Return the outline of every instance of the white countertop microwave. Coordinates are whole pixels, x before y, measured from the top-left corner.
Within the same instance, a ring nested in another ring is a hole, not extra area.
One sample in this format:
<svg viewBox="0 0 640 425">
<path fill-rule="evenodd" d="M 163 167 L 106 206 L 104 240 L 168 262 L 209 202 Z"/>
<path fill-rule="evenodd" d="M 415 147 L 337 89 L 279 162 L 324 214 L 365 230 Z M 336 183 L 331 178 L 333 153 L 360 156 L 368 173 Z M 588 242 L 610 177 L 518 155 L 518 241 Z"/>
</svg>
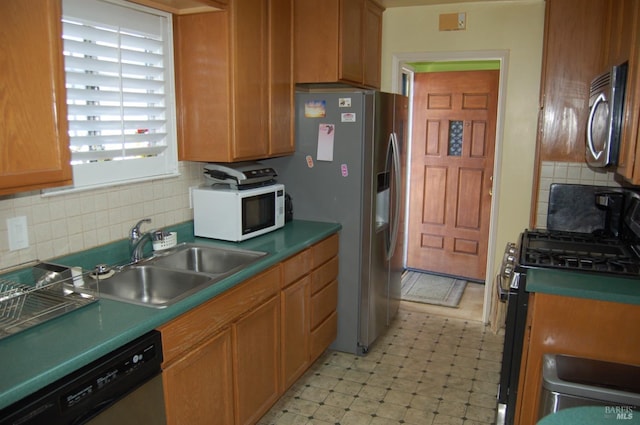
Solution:
<svg viewBox="0 0 640 425">
<path fill-rule="evenodd" d="M 193 189 L 192 196 L 194 215 L 194 236 L 239 242 L 284 227 L 285 217 L 285 189 L 283 184 L 271 184 L 265 186 L 243 189 L 233 189 L 226 185 L 203 186 Z"/>
</svg>

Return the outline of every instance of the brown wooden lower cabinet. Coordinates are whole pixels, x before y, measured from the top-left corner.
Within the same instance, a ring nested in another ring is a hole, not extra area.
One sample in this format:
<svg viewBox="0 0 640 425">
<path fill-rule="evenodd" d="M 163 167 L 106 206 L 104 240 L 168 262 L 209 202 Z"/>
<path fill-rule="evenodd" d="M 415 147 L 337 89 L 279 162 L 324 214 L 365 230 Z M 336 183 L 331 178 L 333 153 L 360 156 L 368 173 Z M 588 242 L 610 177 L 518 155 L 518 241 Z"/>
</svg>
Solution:
<svg viewBox="0 0 640 425">
<path fill-rule="evenodd" d="M 319 357 L 325 349 L 325 347 L 333 341 L 337 335 L 337 315 L 335 309 L 330 307 L 337 304 L 338 289 L 337 280 L 333 280 L 319 291 L 311 296 L 311 327 L 310 350 L 310 356 L 312 361 Z"/>
<path fill-rule="evenodd" d="M 293 256 L 282 263 L 283 289 L 281 293 L 282 317 L 282 377 L 283 391 L 289 388 L 335 339 L 337 334 L 337 317 L 336 312 L 337 302 L 338 248 L 338 235 L 336 234 Z M 332 314 L 336 315 L 335 321 L 325 321 L 324 326 L 319 323 Z M 322 331 L 317 330 L 323 326 Z"/>
<path fill-rule="evenodd" d="M 306 370 L 310 366 L 309 349 L 309 299 L 310 277 L 306 276 L 281 291 L 281 299 L 282 319 L 281 324 L 282 358 L 282 379 L 283 391 L 289 388 Z"/>
<path fill-rule="evenodd" d="M 640 306 L 630 304 L 536 293 L 530 299 L 528 318 L 530 327 L 523 351 L 522 372 L 520 377 L 521 383 L 516 411 L 516 425 L 532 425 L 536 423 L 541 390 L 542 358 L 544 354 L 563 354 L 613 362 L 640 365 L 640 340 L 637 336 L 637 325 L 640 321 Z"/>
<path fill-rule="evenodd" d="M 311 331 L 310 346 L 310 355 L 313 360 L 317 359 L 335 339 L 337 335 L 337 313 L 333 312 L 330 316 L 315 329 Z"/>
<path fill-rule="evenodd" d="M 311 363 L 317 359 L 331 342 L 335 340 L 337 333 L 337 315 L 336 311 L 338 292 L 338 240 L 337 236 L 328 239 L 314 247 L 314 262 L 316 266 L 311 273 L 310 296 L 310 314 L 311 318 L 310 329 L 309 354 Z"/>
<path fill-rule="evenodd" d="M 335 305 L 337 304 L 338 288 L 337 280 L 334 280 L 327 285 L 311 297 L 311 328 L 314 329 L 318 327 L 323 321 L 335 311 Z"/>
<path fill-rule="evenodd" d="M 163 374 L 168 425 L 229 424 L 241 425 L 254 424 L 333 342 L 337 333 L 337 306 L 338 234 L 331 236 L 160 327 L 162 333 L 164 358 Z"/>
<path fill-rule="evenodd" d="M 233 360 L 236 424 L 254 424 L 276 402 L 280 395 L 279 376 L 279 363 L 280 359 L 279 342 L 279 336 L 280 306 L 278 297 L 274 297 L 257 309 L 238 320 L 232 327 L 233 343 Z"/>
<path fill-rule="evenodd" d="M 163 377 L 167 420 L 169 424 L 195 424 L 228 425 L 233 423 L 233 393 L 231 339 L 230 329 L 226 328 L 173 363 L 163 370 Z"/>
</svg>

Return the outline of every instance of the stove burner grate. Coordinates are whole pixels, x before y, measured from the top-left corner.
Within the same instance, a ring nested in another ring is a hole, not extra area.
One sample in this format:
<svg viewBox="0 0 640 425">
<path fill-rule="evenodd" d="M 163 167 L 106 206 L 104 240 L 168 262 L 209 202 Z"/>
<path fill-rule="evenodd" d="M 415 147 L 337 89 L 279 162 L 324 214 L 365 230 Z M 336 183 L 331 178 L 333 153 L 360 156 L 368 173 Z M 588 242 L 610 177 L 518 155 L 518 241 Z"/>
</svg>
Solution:
<svg viewBox="0 0 640 425">
<path fill-rule="evenodd" d="M 618 239 L 603 238 L 590 234 L 580 234 L 568 232 L 552 232 L 531 231 L 525 232 L 522 242 L 522 250 L 519 264 L 524 267 L 541 267 L 554 268 L 629 276 L 640 276 L 640 259 Z"/>
<path fill-rule="evenodd" d="M 637 260 L 630 258 L 610 255 L 606 254 L 600 255 L 589 253 L 585 255 L 579 253 L 563 252 L 557 252 L 541 249 L 527 249 L 521 265 L 530 266 L 549 267 L 590 271 L 621 274 L 636 275 L 640 274 L 640 267 Z"/>
</svg>

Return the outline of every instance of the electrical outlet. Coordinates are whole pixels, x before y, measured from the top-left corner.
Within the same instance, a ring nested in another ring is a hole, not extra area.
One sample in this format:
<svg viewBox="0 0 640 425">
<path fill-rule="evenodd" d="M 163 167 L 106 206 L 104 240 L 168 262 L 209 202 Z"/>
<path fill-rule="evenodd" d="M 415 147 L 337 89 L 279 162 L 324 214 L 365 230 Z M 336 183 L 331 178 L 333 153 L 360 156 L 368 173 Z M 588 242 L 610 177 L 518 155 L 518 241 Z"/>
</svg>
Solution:
<svg viewBox="0 0 640 425">
<path fill-rule="evenodd" d="M 19 217 L 8 218 L 6 221 L 8 232 L 9 246 L 9 250 L 12 251 L 28 248 L 29 244 L 27 220 L 26 216 L 17 216 Z"/>
</svg>

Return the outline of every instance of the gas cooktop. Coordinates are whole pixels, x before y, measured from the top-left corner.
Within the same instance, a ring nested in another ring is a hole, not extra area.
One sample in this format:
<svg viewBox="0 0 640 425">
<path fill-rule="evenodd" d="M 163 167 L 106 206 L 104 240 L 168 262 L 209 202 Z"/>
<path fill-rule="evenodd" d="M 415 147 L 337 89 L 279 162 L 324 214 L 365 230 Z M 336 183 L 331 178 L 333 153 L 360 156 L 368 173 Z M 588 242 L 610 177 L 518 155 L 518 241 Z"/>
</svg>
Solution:
<svg viewBox="0 0 640 425">
<path fill-rule="evenodd" d="M 537 267 L 542 268 L 552 268 L 629 276 L 640 276 L 640 258 L 632 245 L 620 239 L 594 234 L 539 230 L 527 230 L 521 236 L 518 266 L 525 268 Z"/>
</svg>

